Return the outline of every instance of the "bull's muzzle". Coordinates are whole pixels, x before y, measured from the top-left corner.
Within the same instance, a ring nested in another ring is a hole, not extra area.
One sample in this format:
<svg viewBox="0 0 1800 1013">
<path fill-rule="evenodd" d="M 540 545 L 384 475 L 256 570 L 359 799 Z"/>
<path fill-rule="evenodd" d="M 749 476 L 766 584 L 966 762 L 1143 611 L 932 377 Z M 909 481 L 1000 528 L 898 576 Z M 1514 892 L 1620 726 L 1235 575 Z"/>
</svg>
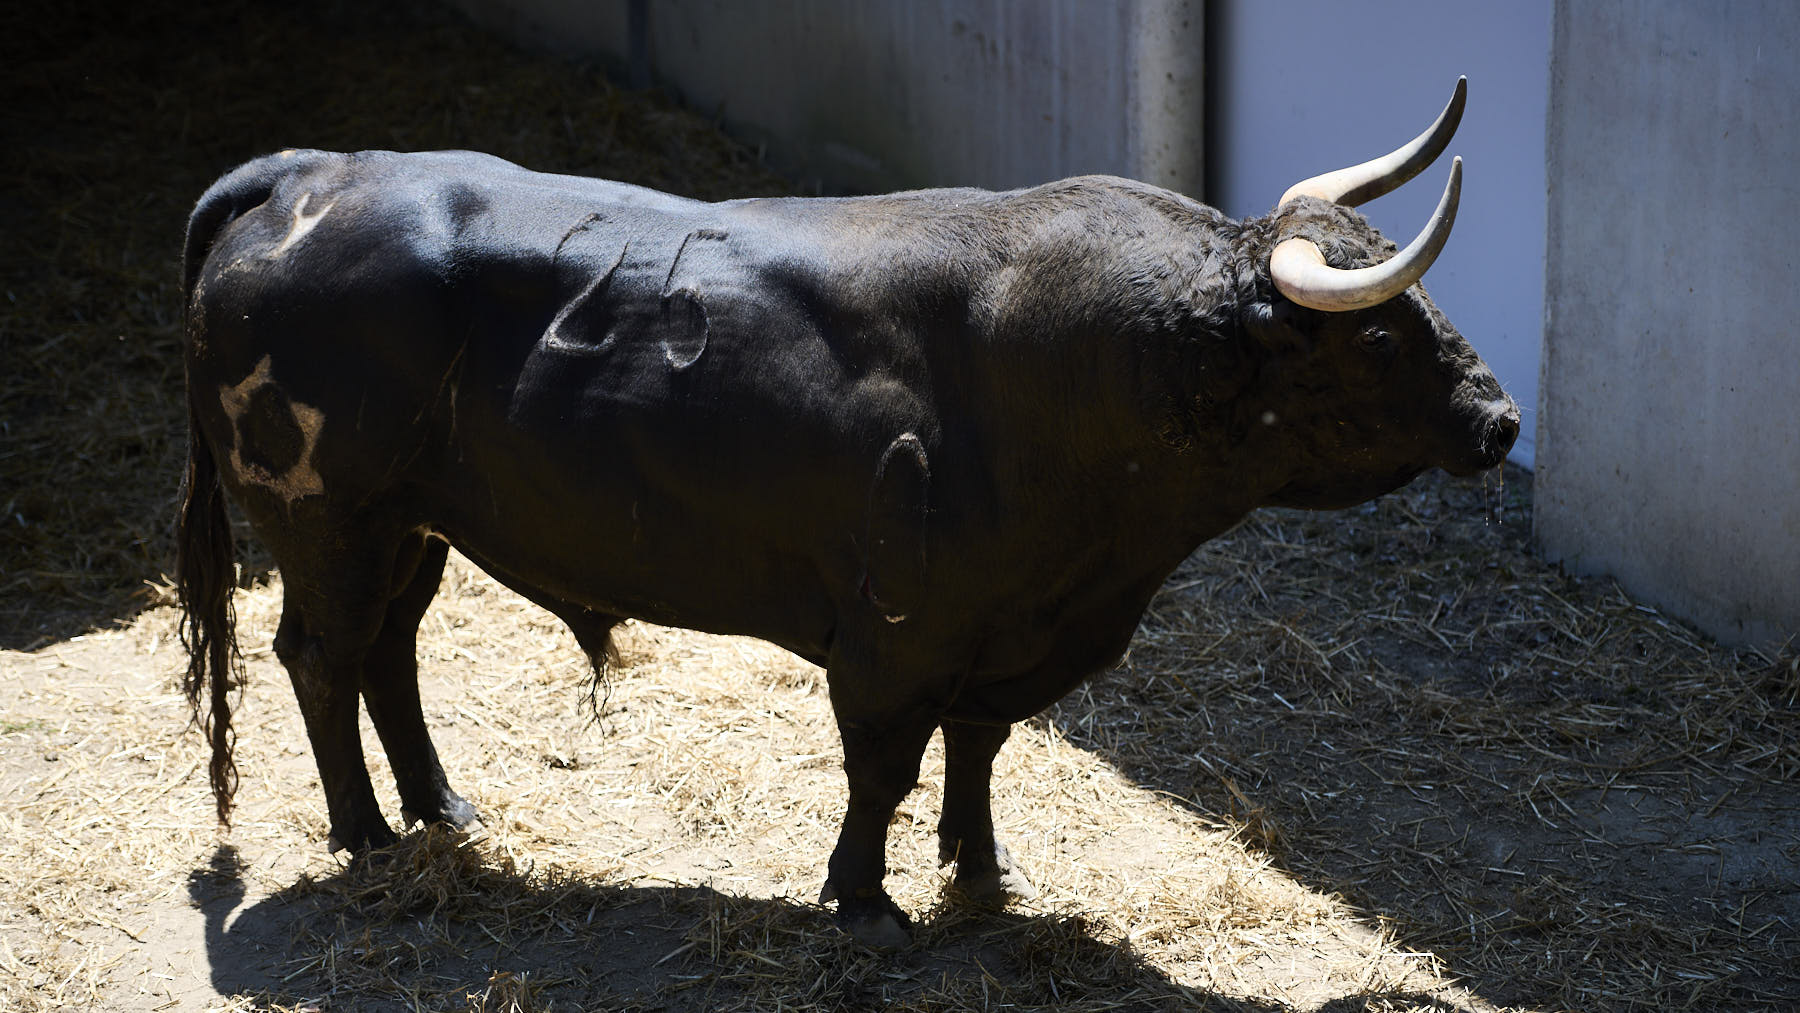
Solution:
<svg viewBox="0 0 1800 1013">
<path fill-rule="evenodd" d="M 1494 468 L 1503 462 L 1519 435 L 1521 420 L 1519 407 L 1507 396 L 1481 403 L 1474 425 L 1472 453 L 1463 469 L 1450 469 L 1454 474 L 1465 475 L 1474 474 Z"/>
</svg>

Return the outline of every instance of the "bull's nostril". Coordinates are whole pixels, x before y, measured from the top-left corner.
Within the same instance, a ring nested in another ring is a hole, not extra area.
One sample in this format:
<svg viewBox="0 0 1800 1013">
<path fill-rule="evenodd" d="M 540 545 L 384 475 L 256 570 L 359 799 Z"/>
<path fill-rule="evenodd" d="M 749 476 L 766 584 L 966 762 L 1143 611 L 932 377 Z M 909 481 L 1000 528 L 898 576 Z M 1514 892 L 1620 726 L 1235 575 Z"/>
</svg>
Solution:
<svg viewBox="0 0 1800 1013">
<path fill-rule="evenodd" d="M 1503 457 L 1515 443 L 1520 429 L 1520 415 L 1516 407 L 1509 404 L 1505 409 L 1491 414 L 1488 421 L 1486 442 L 1494 456 Z"/>
</svg>

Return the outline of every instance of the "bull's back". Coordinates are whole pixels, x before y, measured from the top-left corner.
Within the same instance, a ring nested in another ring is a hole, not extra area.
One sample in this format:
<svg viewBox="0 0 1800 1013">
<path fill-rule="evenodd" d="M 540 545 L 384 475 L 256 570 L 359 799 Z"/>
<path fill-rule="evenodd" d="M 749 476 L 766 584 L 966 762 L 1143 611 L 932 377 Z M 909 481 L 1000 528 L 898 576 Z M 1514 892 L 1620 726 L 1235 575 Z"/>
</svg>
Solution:
<svg viewBox="0 0 1800 1013">
<path fill-rule="evenodd" d="M 199 398 L 231 414 L 231 399 L 270 385 L 329 420 L 325 429 L 357 434 L 364 448 L 404 441 L 426 424 L 454 363 L 479 360 L 491 385 L 504 385 L 530 345 L 549 324 L 579 268 L 557 272 L 558 248 L 574 227 L 598 208 L 630 208 L 635 215 L 660 215 L 704 206 L 625 185 L 530 173 L 497 158 L 466 152 L 340 154 L 304 151 L 271 156 L 241 167 L 209 191 L 196 212 L 189 245 L 205 245 L 203 256 L 190 255 L 190 383 L 221 396 Z M 229 445 L 235 438 L 219 412 L 207 412 L 210 432 Z M 231 208 L 230 218 L 207 236 L 201 220 L 220 217 L 219 208 Z M 361 456 L 346 449 L 329 460 L 345 466 Z"/>
</svg>

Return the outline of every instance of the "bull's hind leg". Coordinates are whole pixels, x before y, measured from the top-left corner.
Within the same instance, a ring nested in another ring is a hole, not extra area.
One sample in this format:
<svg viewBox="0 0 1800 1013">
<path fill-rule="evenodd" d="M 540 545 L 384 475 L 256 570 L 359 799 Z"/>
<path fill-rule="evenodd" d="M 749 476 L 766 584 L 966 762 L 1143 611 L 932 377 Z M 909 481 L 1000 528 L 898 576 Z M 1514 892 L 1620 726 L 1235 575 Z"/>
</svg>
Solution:
<svg viewBox="0 0 1800 1013">
<path fill-rule="evenodd" d="M 283 565 L 284 608 L 273 647 L 290 675 L 310 741 L 328 805 L 331 851 L 347 848 L 356 851 L 385 846 L 397 838 L 380 813 L 365 763 L 358 729 L 359 695 L 364 660 L 379 631 L 386 605 L 386 596 L 363 581 L 313 581 L 311 574 Z"/>
<path fill-rule="evenodd" d="M 381 629 L 362 665 L 361 694 L 394 773 L 402 805 L 402 823 L 409 826 L 418 821 L 445 823 L 462 830 L 477 821 L 476 809 L 450 787 L 423 717 L 419 692 L 416 644 L 419 623 L 437 591 L 449 548 L 444 541 L 423 535 L 409 535 L 397 555 L 391 588 L 397 589 L 387 606 Z"/>
<path fill-rule="evenodd" d="M 437 789 L 443 778 L 419 711 L 413 644 L 418 620 L 434 594 L 446 550 L 416 533 L 400 533 L 377 518 L 365 517 L 348 522 L 285 527 L 270 541 L 284 581 L 284 610 L 274 650 L 289 672 L 305 722 L 328 805 L 332 848 L 359 851 L 391 844 L 397 837 L 382 815 L 372 789 L 358 730 L 359 701 L 369 699 L 371 716 L 387 746 L 407 803 L 430 801 L 442 811 L 447 801 Z"/>
<path fill-rule="evenodd" d="M 955 885 L 970 899 L 1001 904 L 1010 899 L 1028 899 L 1036 895 L 1035 887 L 1014 867 L 1007 849 L 995 839 L 991 813 L 990 794 L 993 760 L 1010 733 L 1009 725 L 986 725 L 949 721 L 942 723 L 946 756 L 943 805 L 939 825 L 940 863 L 956 862 Z"/>
</svg>

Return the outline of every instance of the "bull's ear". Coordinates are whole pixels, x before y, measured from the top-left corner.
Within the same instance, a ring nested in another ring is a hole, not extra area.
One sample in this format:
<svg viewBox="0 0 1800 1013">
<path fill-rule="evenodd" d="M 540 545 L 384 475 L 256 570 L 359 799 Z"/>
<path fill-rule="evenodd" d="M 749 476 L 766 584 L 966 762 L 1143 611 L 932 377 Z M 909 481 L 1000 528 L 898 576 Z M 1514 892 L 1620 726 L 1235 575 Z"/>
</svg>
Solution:
<svg viewBox="0 0 1800 1013">
<path fill-rule="evenodd" d="M 1278 353 L 1301 352 L 1311 347 L 1311 339 L 1301 326 L 1301 317 L 1304 312 L 1285 299 L 1280 299 L 1270 303 L 1256 303 L 1247 308 L 1244 319 L 1246 330 L 1259 342 L 1270 350 Z"/>
</svg>

